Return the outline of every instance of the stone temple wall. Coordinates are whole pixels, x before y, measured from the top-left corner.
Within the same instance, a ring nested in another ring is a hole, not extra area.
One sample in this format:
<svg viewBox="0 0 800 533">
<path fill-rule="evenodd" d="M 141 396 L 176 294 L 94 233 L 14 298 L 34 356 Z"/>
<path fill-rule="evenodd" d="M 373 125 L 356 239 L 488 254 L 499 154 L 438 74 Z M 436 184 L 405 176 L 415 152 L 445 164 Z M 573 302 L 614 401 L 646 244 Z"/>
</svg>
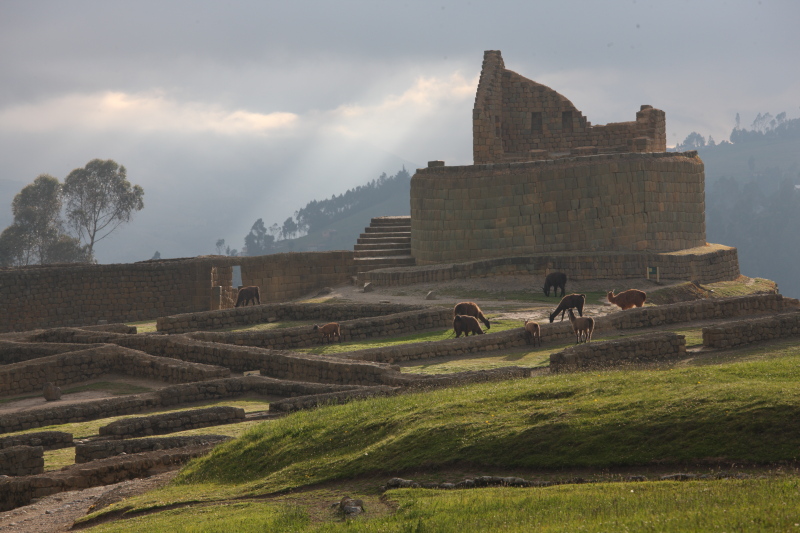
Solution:
<svg viewBox="0 0 800 533">
<path fill-rule="evenodd" d="M 262 302 L 278 302 L 299 297 L 318 288 L 348 282 L 356 273 L 352 250 L 325 252 L 287 253 L 250 257 L 204 256 L 195 258 L 149 261 L 127 264 L 95 265 L 53 265 L 0 269 L 0 301 L 2 305 L 0 316 L 0 332 L 20 331 L 61 326 L 82 326 L 96 324 L 100 321 L 115 322 L 141 321 L 172 315 L 219 309 L 231 289 L 233 266 L 240 266 L 243 285 L 259 285 Z"/>
<path fill-rule="evenodd" d="M 705 245 L 704 165 L 696 152 L 674 153 L 661 152 L 593 155 L 519 163 L 481 164 L 454 167 L 436 166 L 418 170 L 411 180 L 411 235 L 412 253 L 418 265 L 542 253 L 647 251 L 652 252 L 671 252 Z"/>
</svg>

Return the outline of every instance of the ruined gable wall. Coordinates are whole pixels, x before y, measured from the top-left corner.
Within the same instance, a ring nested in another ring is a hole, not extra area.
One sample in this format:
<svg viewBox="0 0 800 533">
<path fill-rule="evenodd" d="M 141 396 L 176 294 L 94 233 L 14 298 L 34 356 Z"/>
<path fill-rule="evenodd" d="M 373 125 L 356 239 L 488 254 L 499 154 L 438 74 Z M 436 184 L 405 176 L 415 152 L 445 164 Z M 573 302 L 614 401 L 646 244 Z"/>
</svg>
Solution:
<svg viewBox="0 0 800 533">
<path fill-rule="evenodd" d="M 475 164 L 509 161 L 525 161 L 548 158 L 550 153 L 567 153 L 581 149 L 595 153 L 614 152 L 666 152 L 665 112 L 646 105 L 641 107 L 634 121 L 593 126 L 579 110 L 565 97 L 552 89 L 506 69 L 500 51 L 486 51 L 473 110 L 473 152 Z"/>
</svg>

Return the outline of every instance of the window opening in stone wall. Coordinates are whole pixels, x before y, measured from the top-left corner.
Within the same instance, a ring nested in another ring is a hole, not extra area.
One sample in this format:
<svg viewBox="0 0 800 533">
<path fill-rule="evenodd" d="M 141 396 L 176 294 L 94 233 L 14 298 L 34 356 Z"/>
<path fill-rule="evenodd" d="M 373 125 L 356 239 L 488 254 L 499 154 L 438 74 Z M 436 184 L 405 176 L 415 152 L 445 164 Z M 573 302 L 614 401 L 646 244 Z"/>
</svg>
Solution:
<svg viewBox="0 0 800 533">
<path fill-rule="evenodd" d="M 531 112 L 531 132 L 542 132 L 542 112 Z"/>
<path fill-rule="evenodd" d="M 563 111 L 562 114 L 562 131 L 567 132 L 573 132 L 573 119 L 571 111 Z"/>
<path fill-rule="evenodd" d="M 237 289 L 242 286 L 241 266 L 232 266 L 232 287 L 237 288 Z"/>
</svg>

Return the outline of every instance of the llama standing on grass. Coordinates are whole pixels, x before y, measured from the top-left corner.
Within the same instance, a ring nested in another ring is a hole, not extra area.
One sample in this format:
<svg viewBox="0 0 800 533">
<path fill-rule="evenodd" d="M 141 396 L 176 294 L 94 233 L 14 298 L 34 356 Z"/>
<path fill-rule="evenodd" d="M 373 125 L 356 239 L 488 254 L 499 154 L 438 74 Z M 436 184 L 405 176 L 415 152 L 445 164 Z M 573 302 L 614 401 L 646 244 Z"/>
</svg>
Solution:
<svg viewBox="0 0 800 533">
<path fill-rule="evenodd" d="M 615 304 L 623 310 L 629 309 L 633 307 L 642 307 L 646 300 L 646 293 L 643 291 L 635 289 L 630 289 L 614 295 L 612 290 L 607 293 L 607 299 L 611 304 Z"/>
<path fill-rule="evenodd" d="M 538 340 L 538 345 L 541 346 L 541 329 L 538 323 L 526 319 L 524 325 L 526 341 L 527 344 L 532 344 L 536 345 Z"/>
<path fill-rule="evenodd" d="M 453 327 L 456 338 L 460 337 L 461 333 L 464 333 L 465 337 L 472 333 L 473 335 L 484 334 L 477 319 L 474 317 L 466 315 L 455 315 L 453 322 Z"/>
<path fill-rule="evenodd" d="M 252 302 L 254 306 L 255 305 L 260 305 L 259 286 L 247 286 L 240 289 L 237 296 L 237 300 L 235 306 L 236 307 L 247 305 L 248 302 Z"/>
<path fill-rule="evenodd" d="M 573 294 L 563 297 L 555 311 L 548 317 L 551 324 L 557 315 L 561 312 L 561 321 L 563 321 L 565 312 L 569 309 L 576 308 L 582 318 L 582 313 L 585 303 L 585 294 Z"/>
<path fill-rule="evenodd" d="M 456 305 L 454 309 L 454 316 L 461 315 L 472 316 L 482 321 L 489 330 L 490 328 L 490 322 L 483 314 L 479 306 L 473 302 L 461 302 Z"/>
<path fill-rule="evenodd" d="M 571 308 L 568 309 L 569 319 L 572 325 L 573 330 L 576 335 L 576 344 L 583 342 L 590 342 L 594 328 L 594 319 L 591 317 L 584 317 L 576 318 Z"/>
<path fill-rule="evenodd" d="M 554 290 L 554 296 L 558 297 L 558 289 L 561 288 L 561 296 L 563 297 L 565 293 L 565 288 L 567 277 L 565 273 L 559 272 L 552 272 L 546 276 L 545 282 L 543 288 L 544 295 L 549 296 L 552 287 Z"/>
<path fill-rule="evenodd" d="M 321 337 L 321 344 L 327 339 L 332 343 L 334 335 L 341 343 L 341 338 L 340 325 L 337 323 L 330 323 L 320 326 L 315 324 L 313 330 L 319 333 Z"/>
</svg>

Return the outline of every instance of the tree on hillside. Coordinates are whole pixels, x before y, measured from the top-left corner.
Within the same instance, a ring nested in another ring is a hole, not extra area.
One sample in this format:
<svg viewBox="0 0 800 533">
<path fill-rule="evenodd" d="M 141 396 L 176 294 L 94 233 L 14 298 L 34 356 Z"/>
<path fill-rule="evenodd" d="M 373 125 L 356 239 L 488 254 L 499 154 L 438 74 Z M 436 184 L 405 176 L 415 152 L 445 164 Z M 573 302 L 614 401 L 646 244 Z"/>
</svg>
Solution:
<svg viewBox="0 0 800 533">
<path fill-rule="evenodd" d="M 143 209 L 143 189 L 138 185 L 132 186 L 126 177 L 126 169 L 112 160 L 93 159 L 82 168 L 74 169 L 66 178 L 63 187 L 63 192 L 66 203 L 66 213 L 68 222 L 78 235 L 81 240 L 87 243 L 89 253 L 92 254 L 95 243 L 105 238 L 122 224 L 130 221 L 134 212 Z"/>
<path fill-rule="evenodd" d="M 223 253 L 223 249 L 225 246 L 225 239 L 220 238 L 216 242 L 217 255 L 222 255 Z"/>
<path fill-rule="evenodd" d="M 271 235 L 267 235 L 267 231 L 262 219 L 260 217 L 252 227 L 249 234 L 245 238 L 245 250 L 247 256 L 267 255 L 271 251 L 274 239 Z"/>
<path fill-rule="evenodd" d="M 55 177 L 44 174 L 37 177 L 32 184 L 25 187 L 15 197 L 12 203 L 14 222 L 0 234 L 0 263 L 4 266 L 19 266 L 60 262 L 85 262 L 91 260 L 91 252 L 86 248 L 81 246 L 79 241 L 64 233 L 61 215 L 62 202 L 61 197 L 61 185 Z"/>
<path fill-rule="evenodd" d="M 706 146 L 706 142 L 703 136 L 696 132 L 691 132 L 686 138 L 683 142 L 676 146 L 677 151 L 686 151 L 695 150 Z"/>
</svg>

